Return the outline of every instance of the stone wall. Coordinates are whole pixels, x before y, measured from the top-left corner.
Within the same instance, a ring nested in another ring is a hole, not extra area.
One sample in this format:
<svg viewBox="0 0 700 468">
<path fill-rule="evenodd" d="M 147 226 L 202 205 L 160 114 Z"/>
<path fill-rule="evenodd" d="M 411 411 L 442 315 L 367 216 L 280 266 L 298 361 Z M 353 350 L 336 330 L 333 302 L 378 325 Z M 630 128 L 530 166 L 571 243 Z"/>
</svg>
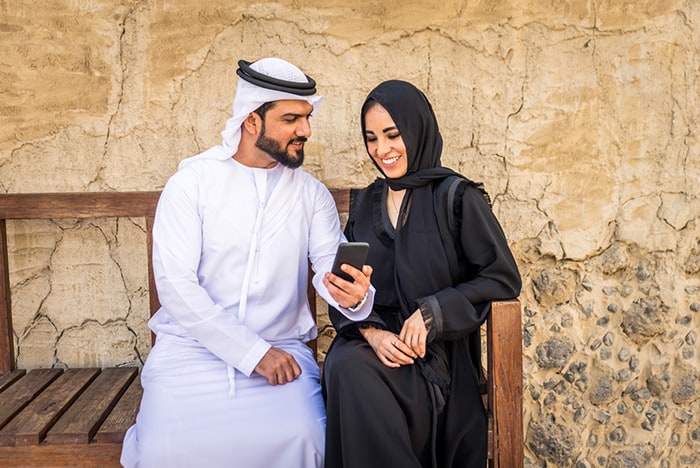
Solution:
<svg viewBox="0 0 700 468">
<path fill-rule="evenodd" d="M 330 186 L 364 185 L 376 176 L 359 139 L 358 109 L 367 91 L 386 78 L 408 79 L 424 90 L 434 105 L 445 141 L 444 164 L 485 183 L 523 273 L 526 466 L 676 467 L 700 465 L 700 214 L 700 165 L 698 131 L 700 120 L 700 2 L 695 0 L 443 1 L 404 0 L 235 2 L 234 7 L 213 1 L 48 0 L 44 2 L 0 0 L 0 191 L 9 192 L 160 190 L 181 159 L 218 143 L 235 92 L 235 61 L 276 55 L 297 63 L 317 81 L 325 100 L 314 122 L 305 168 Z M 27 367 L 142 363 L 149 349 L 143 219 L 9 222 L 15 334 L 18 364 Z M 329 329 L 320 344 L 327 347 Z"/>
</svg>

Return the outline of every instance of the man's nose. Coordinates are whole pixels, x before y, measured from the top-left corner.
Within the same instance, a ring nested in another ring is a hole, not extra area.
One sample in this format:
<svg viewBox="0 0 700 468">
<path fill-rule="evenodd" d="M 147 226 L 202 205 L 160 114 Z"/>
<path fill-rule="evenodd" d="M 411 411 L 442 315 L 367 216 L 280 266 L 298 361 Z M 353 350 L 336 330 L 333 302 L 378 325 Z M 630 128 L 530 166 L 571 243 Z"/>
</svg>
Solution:
<svg viewBox="0 0 700 468">
<path fill-rule="evenodd" d="M 311 133 L 310 123 L 308 119 L 299 119 L 299 124 L 297 127 L 296 131 L 296 135 L 299 136 L 310 137 Z"/>
</svg>

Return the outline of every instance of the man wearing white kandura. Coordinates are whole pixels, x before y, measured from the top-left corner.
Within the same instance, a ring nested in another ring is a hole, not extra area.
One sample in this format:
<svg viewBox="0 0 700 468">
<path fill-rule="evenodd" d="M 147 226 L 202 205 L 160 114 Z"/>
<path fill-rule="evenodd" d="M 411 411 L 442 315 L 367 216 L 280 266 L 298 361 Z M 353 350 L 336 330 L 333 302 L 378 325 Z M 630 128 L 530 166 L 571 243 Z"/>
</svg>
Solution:
<svg viewBox="0 0 700 468">
<path fill-rule="evenodd" d="M 343 267 L 355 282 L 346 281 L 330 272 L 337 246 L 345 240 L 332 196 L 324 185 L 301 169 L 305 143 L 310 135 L 310 119 L 320 103 L 313 80 L 297 67 L 279 58 L 266 58 L 253 62 L 239 61 L 238 84 L 232 114 L 223 133 L 223 143 L 180 163 L 179 170 L 168 180 L 158 204 L 153 231 L 153 265 L 161 308 L 148 323 L 158 338 L 143 368 L 141 379 L 144 391 L 136 423 L 126 433 L 121 460 L 124 467 L 178 467 L 315 468 L 323 466 L 324 452 L 325 412 L 319 381 L 319 369 L 306 342 L 317 336 L 317 328 L 311 315 L 306 293 L 309 260 L 315 273 L 313 283 L 321 297 L 356 321 L 370 314 L 375 290 L 370 284 L 371 268 Z"/>
</svg>

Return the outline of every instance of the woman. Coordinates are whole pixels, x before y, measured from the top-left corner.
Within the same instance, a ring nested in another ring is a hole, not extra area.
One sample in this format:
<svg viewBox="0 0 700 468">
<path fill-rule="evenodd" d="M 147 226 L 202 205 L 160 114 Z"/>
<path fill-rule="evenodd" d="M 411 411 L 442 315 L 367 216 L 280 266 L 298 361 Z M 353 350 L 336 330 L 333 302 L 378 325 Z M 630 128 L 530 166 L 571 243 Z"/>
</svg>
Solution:
<svg viewBox="0 0 700 468">
<path fill-rule="evenodd" d="M 354 322 L 332 308 L 329 313 L 337 332 L 324 363 L 323 387 L 327 405 L 326 468 L 485 467 L 487 421 L 480 390 L 481 365 L 479 327 L 485 320 L 491 301 L 518 297 L 521 286 L 520 275 L 502 230 L 481 186 L 440 165 L 442 140 L 432 108 L 424 94 L 410 83 L 393 80 L 381 84 L 369 94 L 362 108 L 361 122 L 366 151 L 383 176 L 366 188 L 353 193 L 349 218 L 345 232 L 350 241 L 367 241 L 370 246 L 367 262 L 373 269 L 373 284 L 376 289 L 373 313 L 363 322 Z"/>
</svg>

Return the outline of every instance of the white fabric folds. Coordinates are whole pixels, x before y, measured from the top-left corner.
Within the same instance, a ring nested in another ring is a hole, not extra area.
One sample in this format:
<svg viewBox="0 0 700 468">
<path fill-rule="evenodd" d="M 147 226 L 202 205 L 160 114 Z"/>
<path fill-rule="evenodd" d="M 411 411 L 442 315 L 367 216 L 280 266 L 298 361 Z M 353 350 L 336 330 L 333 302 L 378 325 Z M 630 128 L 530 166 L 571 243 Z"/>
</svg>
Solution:
<svg viewBox="0 0 700 468">
<path fill-rule="evenodd" d="M 325 418 L 325 409 L 318 380 L 319 370 L 309 348 L 300 342 L 278 343 L 277 346 L 292 354 L 304 371 L 300 378 L 285 385 L 271 386 L 259 375 L 239 380 L 236 399 L 227 396 L 226 365 L 195 341 L 165 334 L 153 349 L 154 359 L 147 362 L 142 374 L 143 385 L 150 390 L 145 392 L 142 405 L 150 410 L 139 412 L 136 425 L 127 432 L 121 461 L 125 467 L 158 468 L 226 468 L 230 467 L 253 468 L 319 468 L 323 465 Z"/>
</svg>

